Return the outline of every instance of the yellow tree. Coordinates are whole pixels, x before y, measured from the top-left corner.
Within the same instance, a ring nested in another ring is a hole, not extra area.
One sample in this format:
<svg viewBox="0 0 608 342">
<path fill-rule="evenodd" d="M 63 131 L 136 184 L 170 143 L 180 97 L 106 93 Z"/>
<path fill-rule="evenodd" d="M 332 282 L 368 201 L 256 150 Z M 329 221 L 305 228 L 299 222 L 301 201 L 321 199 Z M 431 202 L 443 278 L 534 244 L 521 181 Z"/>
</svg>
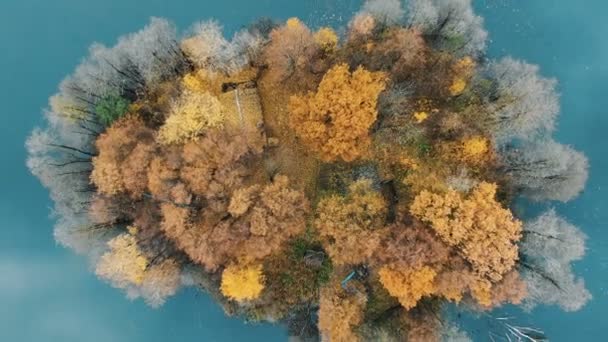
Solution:
<svg viewBox="0 0 608 342">
<path fill-rule="evenodd" d="M 182 94 L 179 98 L 172 106 L 168 117 L 158 133 L 158 139 L 161 143 L 166 144 L 183 143 L 196 137 L 206 129 L 218 127 L 222 126 L 224 119 L 224 115 L 222 106 L 218 98 L 208 93 L 201 93 L 188 90 L 184 90 Z"/>
<path fill-rule="evenodd" d="M 412 214 L 425 222 L 429 223 L 442 240 L 451 246 L 455 246 L 472 265 L 477 274 L 494 282 L 501 280 L 503 275 L 512 269 L 518 257 L 518 248 L 516 243 L 521 237 L 521 222 L 514 218 L 511 212 L 507 209 L 502 208 L 501 204 L 495 200 L 497 185 L 483 182 L 465 198 L 459 193 L 453 190 L 449 190 L 444 194 L 437 194 L 426 191 L 422 191 L 414 200 L 410 208 Z"/>
<path fill-rule="evenodd" d="M 231 299 L 241 302 L 255 299 L 260 296 L 264 287 L 264 278 L 261 265 L 252 265 L 248 266 L 232 265 L 225 268 L 222 274 L 221 288 L 220 288 L 223 295 Z"/>
<path fill-rule="evenodd" d="M 114 238 L 108 242 L 109 251 L 103 254 L 96 267 L 96 272 L 98 276 L 108 280 L 115 286 L 119 288 L 126 289 L 133 285 L 137 286 L 143 283 L 148 261 L 138 248 L 134 235 L 124 233 Z"/>
<path fill-rule="evenodd" d="M 446 142 L 440 142 L 437 147 L 443 157 L 446 159 L 462 162 L 474 167 L 475 166 L 480 166 L 492 161 L 494 157 L 490 140 L 480 135 L 473 136 L 467 137 L 458 141 Z"/>
<path fill-rule="evenodd" d="M 314 35 L 314 39 L 317 44 L 325 51 L 329 52 L 335 49 L 338 43 L 338 37 L 334 30 L 328 27 L 321 27 Z"/>
<path fill-rule="evenodd" d="M 474 72 L 476 65 L 474 60 L 470 57 L 466 56 L 456 61 L 452 67 L 452 76 L 453 80 L 449 87 L 450 95 L 455 96 L 461 95 L 465 90 Z"/>
<path fill-rule="evenodd" d="M 434 281 L 436 273 L 432 268 L 425 266 L 415 269 L 399 269 L 389 266 L 383 266 L 378 272 L 380 280 L 382 284 L 392 296 L 396 297 L 404 308 L 408 310 L 416 306 L 417 302 L 423 297 L 433 294 L 434 290 Z"/>
<path fill-rule="evenodd" d="M 349 162 L 359 158 L 366 150 L 370 142 L 369 129 L 376 120 L 377 116 L 377 102 L 379 94 L 385 89 L 387 79 L 385 74 L 380 72 L 370 72 L 361 67 L 351 73 L 347 64 L 340 64 L 331 68 L 325 75 L 318 88 L 317 92 L 301 96 L 291 96 L 289 105 L 290 113 L 290 125 L 300 139 L 311 149 L 319 154 L 324 161 L 330 161 L 340 159 Z"/>
</svg>

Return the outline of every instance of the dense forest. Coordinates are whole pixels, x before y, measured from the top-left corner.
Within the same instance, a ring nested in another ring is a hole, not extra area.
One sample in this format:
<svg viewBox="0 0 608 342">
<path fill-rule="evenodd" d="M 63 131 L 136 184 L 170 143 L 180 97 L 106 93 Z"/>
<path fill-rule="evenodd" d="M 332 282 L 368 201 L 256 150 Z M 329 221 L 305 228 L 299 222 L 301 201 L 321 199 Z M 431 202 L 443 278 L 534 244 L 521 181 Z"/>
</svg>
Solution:
<svg viewBox="0 0 608 342">
<path fill-rule="evenodd" d="M 542 330 L 492 318 L 491 310 L 510 303 L 530 309 L 540 304 L 557 305 L 568 311 L 579 310 L 591 297 L 582 280 L 572 273 L 571 263 L 584 257 L 586 235 L 552 210 L 525 222 L 513 211 L 515 199 L 568 202 L 584 190 L 589 162 L 583 154 L 551 138 L 560 109 L 556 81 L 542 76 L 537 66 L 508 57 L 494 61 L 485 56 L 487 33 L 468 0 L 368 0 L 344 28 L 310 28 L 296 17 L 283 22 L 261 19 L 227 39 L 216 21 L 202 21 L 182 35 L 168 20 L 154 18 L 140 31 L 121 37 L 112 48 L 96 43 L 75 71 L 61 82 L 58 93 L 50 98 L 45 127 L 35 129 L 27 142 L 29 168 L 49 190 L 54 203 L 55 237 L 60 243 L 89 257 L 99 277 L 152 306 L 158 306 L 184 286 L 196 286 L 214 298 L 227 313 L 253 322 L 266 321 L 284 324 L 294 339 L 333 341 L 467 341 L 467 334 L 445 313 L 449 305 L 494 321 L 488 339 L 498 341 L 545 341 Z"/>
</svg>

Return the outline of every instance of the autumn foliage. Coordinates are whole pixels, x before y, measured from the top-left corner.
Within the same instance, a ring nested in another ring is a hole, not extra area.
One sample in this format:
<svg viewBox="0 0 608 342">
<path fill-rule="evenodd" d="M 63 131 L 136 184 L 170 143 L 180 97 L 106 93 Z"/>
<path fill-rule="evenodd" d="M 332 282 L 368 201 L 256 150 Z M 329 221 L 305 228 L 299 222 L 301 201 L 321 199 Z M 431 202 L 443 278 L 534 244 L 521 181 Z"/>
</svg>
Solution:
<svg viewBox="0 0 608 342">
<path fill-rule="evenodd" d="M 413 308 L 422 297 L 432 294 L 434 291 L 434 286 L 433 282 L 436 275 L 434 270 L 426 266 L 417 269 L 405 270 L 398 270 L 388 266 L 384 266 L 379 271 L 380 281 L 392 296 L 397 297 L 402 306 L 407 309 Z"/>
<path fill-rule="evenodd" d="M 301 192 L 290 189 L 288 178 L 279 175 L 272 184 L 262 187 L 257 185 L 235 191 L 232 197 L 224 203 L 217 203 L 219 212 L 194 213 L 186 207 L 180 207 L 173 204 L 163 204 L 161 207 L 163 219 L 162 226 L 166 234 L 195 261 L 212 271 L 231 262 L 250 262 L 259 261 L 282 248 L 289 239 L 304 231 L 306 223 L 305 218 L 309 208 L 306 200 Z M 223 216 L 218 215 L 223 212 Z"/>
<path fill-rule="evenodd" d="M 224 118 L 222 106 L 218 99 L 209 93 L 199 93 L 187 90 L 185 90 L 177 101 L 173 104 L 168 117 L 163 126 L 159 129 L 158 136 L 159 141 L 166 144 L 184 142 L 192 139 L 203 132 L 205 129 L 218 127 L 222 125 Z"/>
<path fill-rule="evenodd" d="M 221 292 L 227 297 L 234 300 L 239 301 L 253 300 L 259 297 L 264 287 L 264 277 L 262 273 L 262 269 L 260 265 L 254 266 L 246 266 L 230 265 L 222 273 Z"/>
<path fill-rule="evenodd" d="M 321 290 L 319 305 L 320 305 L 319 314 L 319 329 L 324 340 L 331 341 L 358 341 L 359 339 L 354 330 L 364 319 L 363 311 L 367 300 L 365 294 L 359 292 L 352 294 L 341 288 L 338 284 L 331 283 Z"/>
<path fill-rule="evenodd" d="M 369 72 L 361 67 L 351 73 L 347 65 L 339 64 L 328 71 L 319 85 L 317 92 L 301 96 L 292 96 L 289 103 L 291 119 L 290 123 L 296 134 L 311 150 L 319 154 L 320 158 L 327 161 L 340 159 L 346 161 L 352 161 L 362 156 L 370 143 L 369 131 L 377 116 L 376 108 L 378 96 L 386 86 L 386 76 L 382 73 Z"/>
<path fill-rule="evenodd" d="M 482 183 L 466 198 L 452 190 L 443 195 L 423 191 L 416 197 L 411 206 L 412 214 L 429 223 L 438 235 L 449 245 L 457 247 L 460 252 L 471 263 L 478 274 L 493 281 L 499 281 L 504 274 L 512 269 L 518 259 L 518 249 L 516 243 L 521 237 L 521 222 L 514 218 L 512 213 L 495 200 L 496 190 L 496 184 Z"/>
<path fill-rule="evenodd" d="M 290 78 L 298 79 L 302 73 L 306 73 L 310 63 L 319 48 L 311 31 L 303 22 L 296 18 L 290 18 L 285 25 L 275 29 L 270 33 L 270 44 L 264 51 L 264 58 L 269 67 L 270 78 L 275 82 L 282 82 Z M 322 33 L 323 37 L 318 35 L 318 41 L 323 44 L 330 42 L 332 39 L 326 33 Z"/>
<path fill-rule="evenodd" d="M 317 206 L 317 216 L 315 223 L 324 246 L 334 263 L 340 265 L 354 265 L 365 262 L 372 255 L 379 244 L 382 235 L 386 211 L 386 203 L 380 194 L 372 189 L 371 180 L 361 180 L 352 184 L 349 188 L 349 193 L 344 197 L 337 195 L 333 195 L 322 199 Z"/>
<path fill-rule="evenodd" d="M 530 308 L 540 303 L 557 304 L 567 310 L 579 309 L 592 297 L 570 266 L 585 254 L 585 235 L 552 210 L 525 224 L 509 209 L 518 196 L 566 201 L 581 193 L 588 175 L 588 160 L 583 154 L 550 139 L 558 109 L 555 81 L 541 77 L 537 67 L 508 58 L 498 62 L 484 58 L 486 33 L 468 1 L 410 0 L 406 11 L 399 0 L 368 0 L 343 31 L 325 27 L 312 31 L 297 17 L 280 24 L 264 19 L 226 39 L 217 21 L 199 22 L 182 38 L 167 20 L 155 18 L 143 30 L 121 38 L 113 48 L 97 44 L 74 72 L 62 82 L 46 116 L 49 128 L 34 130 L 27 143 L 29 168 L 50 190 L 58 220 L 55 234 L 59 242 L 91 257 L 97 276 L 152 306 L 158 306 L 184 286 L 202 287 L 230 315 L 284 323 L 292 334 L 304 340 L 345 341 L 415 341 L 462 340 L 462 334 L 441 316 L 445 302 L 476 311 L 489 310 L 508 303 Z M 505 340 L 522 340 L 512 330 Z"/>
</svg>

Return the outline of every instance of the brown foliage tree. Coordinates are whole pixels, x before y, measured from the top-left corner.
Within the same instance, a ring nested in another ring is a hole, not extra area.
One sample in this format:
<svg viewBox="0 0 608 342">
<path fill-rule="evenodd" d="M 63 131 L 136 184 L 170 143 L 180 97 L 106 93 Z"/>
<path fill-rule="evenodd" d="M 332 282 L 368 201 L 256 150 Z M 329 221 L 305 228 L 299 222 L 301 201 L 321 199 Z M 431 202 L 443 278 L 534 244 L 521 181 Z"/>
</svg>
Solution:
<svg viewBox="0 0 608 342">
<path fill-rule="evenodd" d="M 208 200 L 219 199 L 224 199 L 227 206 L 227 199 L 233 190 L 242 186 L 244 177 L 250 173 L 246 158 L 251 152 L 244 137 L 239 135 L 231 136 L 223 131 L 211 132 L 198 140 L 190 142 L 184 145 L 182 155 L 183 163 L 180 168 L 180 177 L 185 183 L 193 194 L 204 197 Z"/>
<path fill-rule="evenodd" d="M 270 34 L 270 42 L 264 52 L 264 59 L 269 68 L 269 79 L 274 82 L 281 82 L 290 77 L 297 77 L 306 70 L 313 57 L 317 52 L 319 47 L 316 43 L 313 35 L 309 28 L 297 18 L 292 18 L 287 21 L 285 25 L 275 29 Z"/>
<path fill-rule="evenodd" d="M 441 323 L 434 312 L 433 312 L 428 309 L 417 308 L 403 313 L 401 317 L 403 324 L 406 329 L 406 341 L 411 342 L 439 342 L 440 340 L 439 332 Z"/>
<path fill-rule="evenodd" d="M 99 154 L 93 158 L 93 170 L 91 176 L 92 183 L 96 185 L 99 193 L 107 195 L 115 195 L 122 192 L 126 192 L 133 198 L 141 197 L 146 188 L 147 170 L 155 149 L 154 144 L 154 131 L 146 127 L 143 121 L 137 115 L 129 115 L 118 120 L 104 133 L 97 139 L 96 144 Z"/>
<path fill-rule="evenodd" d="M 400 221 L 388 227 L 388 233 L 383 236 L 381 243 L 374 256 L 374 260 L 380 264 L 386 264 L 397 265 L 401 268 L 418 268 L 428 265 L 442 265 L 447 262 L 450 252 L 450 248 L 418 221 L 414 221 L 409 226 Z"/>
<path fill-rule="evenodd" d="M 372 49 L 372 53 L 367 63 L 372 70 L 380 70 L 389 71 L 394 78 L 398 80 L 406 78 L 416 67 L 420 67 L 426 60 L 426 44 L 420 32 L 414 29 L 400 28 L 390 28 L 383 39 Z"/>
<path fill-rule="evenodd" d="M 380 243 L 381 238 L 386 230 L 383 227 L 387 212 L 387 203 L 379 192 L 373 190 L 370 180 L 364 179 L 354 182 L 349 188 L 349 192 L 345 197 L 334 195 L 323 198 L 318 204 L 315 226 L 319 232 L 323 246 L 330 256 L 334 264 L 341 265 L 353 265 L 367 261 L 372 255 Z"/>
<path fill-rule="evenodd" d="M 326 161 L 341 159 L 348 162 L 352 161 L 360 157 L 366 150 L 370 142 L 369 129 L 376 120 L 377 116 L 377 102 L 379 94 L 384 90 L 386 83 L 386 76 L 382 73 L 372 73 L 360 67 L 351 74 L 346 64 L 339 64 L 330 69 L 323 78 L 316 93 L 309 93 L 303 96 L 291 96 L 289 105 L 290 113 L 290 125 L 302 142 L 319 154 L 320 158 Z"/>
<path fill-rule="evenodd" d="M 287 240 L 304 231 L 306 224 L 306 217 L 309 210 L 308 202 L 302 192 L 290 188 L 287 177 L 277 176 L 272 183 L 265 186 L 256 185 L 235 192 L 222 213 L 204 210 L 199 212 L 171 204 L 163 204 L 161 208 L 163 213 L 163 229 L 192 260 L 201 264 L 211 271 L 231 261 L 238 262 L 251 262 L 260 260 L 283 247 Z"/>
<path fill-rule="evenodd" d="M 318 325 L 323 341 L 342 342 L 350 342 L 359 341 L 360 339 L 353 330 L 362 323 L 364 316 L 364 311 L 367 300 L 363 286 L 355 286 L 357 290 L 351 291 L 346 291 L 340 286 L 339 282 L 335 278 L 332 282 L 323 288 L 321 290 L 319 305 L 319 318 Z"/>
</svg>

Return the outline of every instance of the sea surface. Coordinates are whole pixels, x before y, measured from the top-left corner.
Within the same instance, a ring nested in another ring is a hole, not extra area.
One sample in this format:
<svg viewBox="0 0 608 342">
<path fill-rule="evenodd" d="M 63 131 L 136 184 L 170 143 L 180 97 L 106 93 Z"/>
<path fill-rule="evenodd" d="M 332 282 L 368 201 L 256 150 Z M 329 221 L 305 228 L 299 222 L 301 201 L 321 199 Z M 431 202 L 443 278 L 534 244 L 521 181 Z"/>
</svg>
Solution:
<svg viewBox="0 0 608 342">
<path fill-rule="evenodd" d="M 260 16 L 282 19 L 297 15 L 312 26 L 344 24 L 361 3 L 356 0 L 171 0 L 0 0 L 0 299 L 0 341 L 122 342 L 195 341 L 286 341 L 286 333 L 277 326 L 246 324 L 235 318 L 229 318 L 205 295 L 193 290 L 182 291 L 159 309 L 148 308 L 140 301 L 130 302 L 121 292 L 98 280 L 85 260 L 56 244 L 53 238 L 48 193 L 26 169 L 24 141 L 32 128 L 42 122 L 41 113 L 59 83 L 87 53 L 88 46 L 95 41 L 111 44 L 122 34 L 137 30 L 144 26 L 150 16 L 167 17 L 184 29 L 197 20 L 215 18 L 223 24 L 228 35 Z M 608 320 L 608 43 L 608 2 L 604 0 L 567 1 L 563 0 L 475 0 L 475 6 L 485 19 L 491 40 L 489 54 L 494 57 L 508 55 L 539 64 L 544 75 L 559 78 L 562 97 L 562 112 L 556 138 L 585 152 L 591 161 L 591 176 L 585 192 L 576 200 L 566 204 L 550 204 L 589 235 L 587 257 L 575 265 L 576 272 L 585 278 L 594 299 L 578 313 L 565 313 L 554 307 L 544 307 L 527 314 L 515 311 L 525 321 L 543 328 L 552 341 L 606 341 L 606 324 Z M 488 341 L 483 329 L 472 331 L 475 341 Z"/>
</svg>

